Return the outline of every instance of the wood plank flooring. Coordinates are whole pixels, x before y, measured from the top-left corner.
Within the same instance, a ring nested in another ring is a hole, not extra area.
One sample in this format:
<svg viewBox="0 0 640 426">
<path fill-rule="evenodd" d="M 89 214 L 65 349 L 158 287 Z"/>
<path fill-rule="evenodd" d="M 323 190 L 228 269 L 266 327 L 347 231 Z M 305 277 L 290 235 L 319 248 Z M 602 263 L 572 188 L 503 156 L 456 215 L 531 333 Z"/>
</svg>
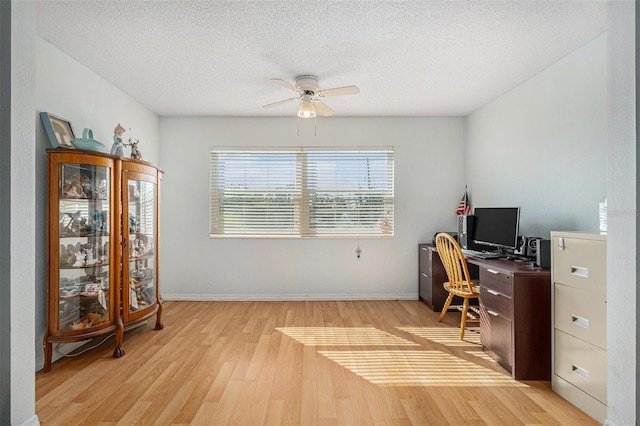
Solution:
<svg viewBox="0 0 640 426">
<path fill-rule="evenodd" d="M 516 382 L 496 363 L 482 352 L 477 331 L 467 331 L 464 343 L 457 338 L 459 313 L 448 313 L 443 323 L 437 323 L 437 314 L 419 301 L 340 301 L 336 302 L 165 302 L 163 316 L 164 330 L 153 331 L 153 322 L 125 333 L 124 344 L 126 356 L 112 359 L 113 339 L 78 357 L 58 360 L 48 374 L 36 373 L 36 412 L 42 425 L 177 424 L 210 425 L 520 425 L 595 425 L 599 424 L 550 390 L 549 382 Z"/>
</svg>

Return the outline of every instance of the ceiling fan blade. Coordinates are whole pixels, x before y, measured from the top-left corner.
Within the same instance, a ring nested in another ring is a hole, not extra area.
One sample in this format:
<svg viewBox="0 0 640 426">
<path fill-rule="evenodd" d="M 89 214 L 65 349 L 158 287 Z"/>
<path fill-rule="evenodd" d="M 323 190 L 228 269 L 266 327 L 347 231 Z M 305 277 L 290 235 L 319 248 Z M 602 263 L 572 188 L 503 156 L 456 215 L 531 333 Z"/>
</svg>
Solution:
<svg viewBox="0 0 640 426">
<path fill-rule="evenodd" d="M 281 85 L 284 87 L 296 92 L 301 92 L 301 90 L 295 86 L 281 79 L 273 78 L 272 77 L 271 81 Z"/>
<path fill-rule="evenodd" d="M 291 101 L 299 99 L 300 98 L 288 98 L 290 99 L 286 99 L 272 103 L 265 105 L 263 105 L 263 108 L 268 108 L 273 107 L 290 102 Z"/>
<path fill-rule="evenodd" d="M 314 104 L 317 113 L 323 116 L 331 116 L 334 114 L 334 110 L 322 102 L 315 99 Z"/>
<path fill-rule="evenodd" d="M 347 86 L 329 89 L 319 90 L 316 94 L 323 97 L 347 95 L 358 94 L 360 93 L 360 89 L 356 86 L 350 85 L 352 86 Z"/>
</svg>

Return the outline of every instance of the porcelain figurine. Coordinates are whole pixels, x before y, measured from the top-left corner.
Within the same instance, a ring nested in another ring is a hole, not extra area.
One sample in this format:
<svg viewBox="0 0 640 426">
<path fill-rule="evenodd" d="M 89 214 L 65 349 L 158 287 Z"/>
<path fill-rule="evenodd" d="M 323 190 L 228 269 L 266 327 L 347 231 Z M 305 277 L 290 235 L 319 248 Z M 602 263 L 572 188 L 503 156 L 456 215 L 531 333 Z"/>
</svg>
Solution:
<svg viewBox="0 0 640 426">
<path fill-rule="evenodd" d="M 134 159 L 138 160 L 142 160 L 142 155 L 138 148 L 139 139 L 136 139 L 134 143 L 130 137 L 129 142 L 129 144 L 127 145 L 131 146 L 131 158 Z"/>
<path fill-rule="evenodd" d="M 86 251 L 86 265 L 94 265 L 98 260 L 94 258 L 94 252 L 93 248 L 87 248 Z"/>
<path fill-rule="evenodd" d="M 109 153 L 120 156 L 124 156 L 124 149 L 125 145 L 122 140 L 122 136 L 125 130 L 119 123 L 114 129 L 114 134 L 113 138 L 114 142 Z"/>
<path fill-rule="evenodd" d="M 75 262 L 73 265 L 75 267 L 84 266 L 85 262 L 85 256 L 84 252 L 80 251 L 76 251 L 78 252 L 75 252 L 76 261 Z"/>
</svg>

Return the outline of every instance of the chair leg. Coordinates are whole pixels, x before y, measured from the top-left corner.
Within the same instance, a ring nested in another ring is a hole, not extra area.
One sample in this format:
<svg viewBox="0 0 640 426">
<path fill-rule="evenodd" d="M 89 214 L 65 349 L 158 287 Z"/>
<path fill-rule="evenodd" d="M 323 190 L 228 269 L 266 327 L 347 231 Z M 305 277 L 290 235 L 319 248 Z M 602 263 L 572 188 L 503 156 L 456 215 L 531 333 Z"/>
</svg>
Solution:
<svg viewBox="0 0 640 426">
<path fill-rule="evenodd" d="M 442 321 L 444 317 L 447 312 L 450 305 L 453 299 L 453 293 L 449 293 L 449 295 L 446 300 L 438 320 L 440 322 Z"/>
<path fill-rule="evenodd" d="M 467 318 L 469 306 L 469 300 L 468 298 L 464 298 L 462 314 L 461 318 L 460 335 L 460 340 L 463 340 L 464 336 Z"/>
</svg>

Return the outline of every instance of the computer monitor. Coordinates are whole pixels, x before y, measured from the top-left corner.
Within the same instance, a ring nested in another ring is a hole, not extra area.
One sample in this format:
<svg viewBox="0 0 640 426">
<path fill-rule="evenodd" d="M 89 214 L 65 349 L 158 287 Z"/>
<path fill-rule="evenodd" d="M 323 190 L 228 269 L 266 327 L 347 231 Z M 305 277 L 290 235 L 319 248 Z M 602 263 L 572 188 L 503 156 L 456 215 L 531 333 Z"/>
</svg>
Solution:
<svg viewBox="0 0 640 426">
<path fill-rule="evenodd" d="M 474 208 L 474 227 L 472 239 L 477 244 L 486 245 L 502 249 L 503 248 L 514 249 L 518 247 L 518 232 L 520 209 L 519 207 L 487 207 L 483 208 Z"/>
</svg>

